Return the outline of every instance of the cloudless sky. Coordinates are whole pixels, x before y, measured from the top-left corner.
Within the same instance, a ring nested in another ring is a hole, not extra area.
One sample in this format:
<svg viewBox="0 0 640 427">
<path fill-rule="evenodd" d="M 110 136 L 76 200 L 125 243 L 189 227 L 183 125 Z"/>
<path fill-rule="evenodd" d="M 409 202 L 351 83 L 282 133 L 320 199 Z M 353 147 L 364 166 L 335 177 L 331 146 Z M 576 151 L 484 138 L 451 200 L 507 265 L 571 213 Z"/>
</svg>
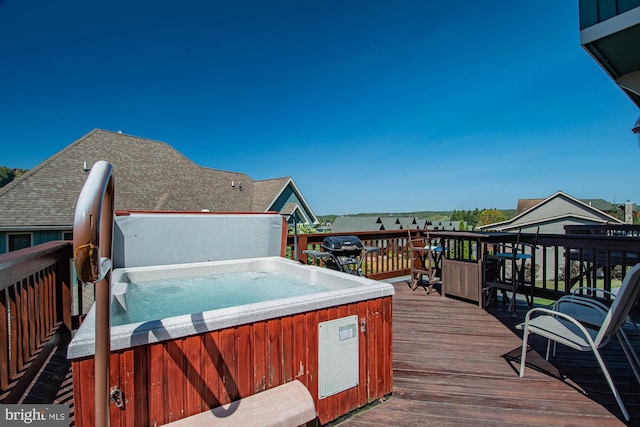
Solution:
<svg viewBox="0 0 640 427">
<path fill-rule="evenodd" d="M 640 149 L 631 129 L 640 112 L 580 45 L 577 0 L 536 0 L 382 1 L 368 0 L 216 1 L 112 0 L 105 2 L 78 0 L 0 0 L 0 166 L 31 169 L 96 127 L 165 142 L 201 166 L 244 173 L 256 180 L 292 176 L 316 215 L 368 212 L 399 212 L 485 208 L 514 209 L 519 198 L 546 198 L 560 189 L 575 197 L 638 202 Z"/>
</svg>

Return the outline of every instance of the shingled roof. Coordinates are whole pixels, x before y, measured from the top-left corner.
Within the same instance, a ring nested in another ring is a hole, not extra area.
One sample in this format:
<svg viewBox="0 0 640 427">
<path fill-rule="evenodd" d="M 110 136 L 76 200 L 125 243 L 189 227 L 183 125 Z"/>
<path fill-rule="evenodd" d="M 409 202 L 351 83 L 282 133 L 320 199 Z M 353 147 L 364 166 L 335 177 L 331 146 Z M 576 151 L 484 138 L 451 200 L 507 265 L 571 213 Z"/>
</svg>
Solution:
<svg viewBox="0 0 640 427">
<path fill-rule="evenodd" d="M 610 213 L 616 209 L 614 204 L 603 199 L 577 199 L 582 202 L 594 208 L 606 213 Z M 547 200 L 547 199 L 536 198 L 534 199 L 519 199 L 517 204 L 516 215 L 520 215 L 520 214 L 529 210 Z"/>
<path fill-rule="evenodd" d="M 372 216 L 341 216 L 336 218 L 332 225 L 332 232 L 340 233 L 345 232 L 370 231 L 376 231 L 385 229 L 380 218 Z"/>
<path fill-rule="evenodd" d="M 254 182 L 247 174 L 200 167 L 166 143 L 128 135 L 96 129 L 90 132 L 6 186 L 0 189 L 0 227 L 34 226 L 39 227 L 60 227 L 72 225 L 77 197 L 88 173 L 82 168 L 85 164 L 89 169 L 97 160 L 106 160 L 113 165 L 116 192 L 115 208 L 124 210 L 217 211 L 265 211 L 269 209 L 269 203 L 274 201 L 292 179 L 287 177 Z"/>
<path fill-rule="evenodd" d="M 291 178 L 285 177 L 283 178 L 279 178 L 257 181 L 254 184 L 254 188 L 253 209 L 259 211 L 266 211 L 273 203 L 275 198 L 285 185 L 287 185 L 290 179 Z"/>
</svg>

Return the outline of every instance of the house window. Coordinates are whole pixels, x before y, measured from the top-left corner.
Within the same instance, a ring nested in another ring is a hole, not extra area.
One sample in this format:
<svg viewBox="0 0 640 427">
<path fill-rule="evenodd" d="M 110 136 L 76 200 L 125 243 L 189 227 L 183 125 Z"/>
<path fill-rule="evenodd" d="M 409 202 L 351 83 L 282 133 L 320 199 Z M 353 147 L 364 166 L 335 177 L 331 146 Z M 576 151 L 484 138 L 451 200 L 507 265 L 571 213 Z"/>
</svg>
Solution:
<svg viewBox="0 0 640 427">
<path fill-rule="evenodd" d="M 63 232 L 63 240 L 68 241 L 74 240 L 73 239 L 73 233 L 71 232 Z"/>
<path fill-rule="evenodd" d="M 19 249 L 26 248 L 32 246 L 32 237 L 31 233 L 17 233 L 15 234 L 8 234 L 8 251 L 14 251 Z"/>
</svg>

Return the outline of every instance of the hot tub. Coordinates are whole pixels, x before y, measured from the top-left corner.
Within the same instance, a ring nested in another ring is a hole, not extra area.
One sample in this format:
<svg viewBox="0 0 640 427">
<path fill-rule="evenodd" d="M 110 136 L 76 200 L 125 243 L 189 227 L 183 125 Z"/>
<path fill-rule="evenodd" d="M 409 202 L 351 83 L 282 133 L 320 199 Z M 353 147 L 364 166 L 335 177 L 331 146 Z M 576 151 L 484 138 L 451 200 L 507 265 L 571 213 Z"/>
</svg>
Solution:
<svg viewBox="0 0 640 427">
<path fill-rule="evenodd" d="M 110 404 L 111 425 L 159 425 L 216 407 L 296 379 L 304 383 L 314 398 L 320 423 L 324 424 L 389 394 L 392 386 L 391 329 L 393 287 L 388 284 L 315 266 L 307 266 L 279 257 L 160 266 L 116 269 L 112 275 L 112 312 L 117 319 L 118 312 L 133 311 L 132 286 L 157 286 L 157 281 L 180 278 L 186 283 L 197 278 L 231 275 L 242 272 L 259 281 L 273 274 L 277 282 L 281 276 L 304 283 L 308 290 L 291 292 L 263 301 L 241 301 L 236 305 L 209 310 L 199 309 L 168 317 L 151 309 L 147 319 L 111 326 L 110 388 L 122 393 L 125 404 L 120 407 Z M 95 316 L 93 307 L 69 345 L 68 356 L 72 360 L 76 415 L 76 424 L 80 426 L 93 424 L 93 365 Z M 213 284 L 202 294 L 215 295 L 222 288 Z M 163 300 L 171 299 L 171 295 L 158 295 Z"/>
</svg>

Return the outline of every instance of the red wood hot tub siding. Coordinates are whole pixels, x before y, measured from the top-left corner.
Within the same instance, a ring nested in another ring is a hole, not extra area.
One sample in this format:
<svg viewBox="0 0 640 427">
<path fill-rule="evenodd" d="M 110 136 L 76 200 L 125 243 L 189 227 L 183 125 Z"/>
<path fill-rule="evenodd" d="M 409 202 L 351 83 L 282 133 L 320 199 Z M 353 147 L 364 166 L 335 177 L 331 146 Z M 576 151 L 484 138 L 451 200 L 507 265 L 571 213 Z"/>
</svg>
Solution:
<svg viewBox="0 0 640 427">
<path fill-rule="evenodd" d="M 325 424 L 391 393 L 392 387 L 392 296 L 282 317 L 138 347 L 112 352 L 110 360 L 110 389 L 117 387 L 123 392 L 125 404 L 121 409 L 110 403 L 110 421 L 112 427 L 159 425 L 195 414 L 297 379 L 307 387 L 314 399 L 320 424 Z M 366 330 L 359 329 L 359 385 L 319 401 L 318 396 L 318 323 L 353 315 L 366 322 Z M 75 421 L 78 427 L 94 425 L 94 365 L 92 357 L 72 361 L 74 393 Z"/>
</svg>

